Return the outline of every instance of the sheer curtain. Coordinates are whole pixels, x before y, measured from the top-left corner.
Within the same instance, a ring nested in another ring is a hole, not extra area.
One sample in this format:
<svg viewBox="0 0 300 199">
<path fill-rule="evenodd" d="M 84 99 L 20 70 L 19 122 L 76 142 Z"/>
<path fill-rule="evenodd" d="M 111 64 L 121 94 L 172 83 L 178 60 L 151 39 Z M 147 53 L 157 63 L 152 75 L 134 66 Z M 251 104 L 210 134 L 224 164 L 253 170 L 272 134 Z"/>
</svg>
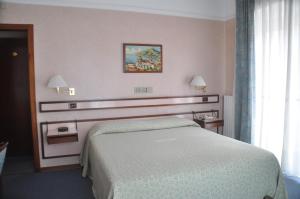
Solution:
<svg viewBox="0 0 300 199">
<path fill-rule="evenodd" d="M 255 32 L 255 74 L 256 78 L 255 85 L 255 104 L 254 108 L 252 140 L 253 144 L 273 152 L 281 163 L 284 173 L 300 177 L 300 0 L 255 0 L 254 26 Z"/>
</svg>

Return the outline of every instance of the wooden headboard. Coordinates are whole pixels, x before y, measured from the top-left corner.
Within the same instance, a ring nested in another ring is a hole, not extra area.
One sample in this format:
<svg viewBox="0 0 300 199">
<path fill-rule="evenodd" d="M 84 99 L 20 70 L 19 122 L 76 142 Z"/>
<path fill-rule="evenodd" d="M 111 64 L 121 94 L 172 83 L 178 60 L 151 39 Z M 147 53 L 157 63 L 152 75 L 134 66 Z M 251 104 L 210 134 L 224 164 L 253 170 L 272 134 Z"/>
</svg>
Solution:
<svg viewBox="0 0 300 199">
<path fill-rule="evenodd" d="M 40 112 L 53 112 L 76 111 L 96 110 L 105 109 L 110 109 L 133 108 L 153 107 L 166 106 L 188 105 L 195 104 L 204 104 L 219 103 L 219 95 L 215 94 L 216 95 L 207 95 L 185 96 L 170 96 L 158 97 L 136 98 L 132 98 L 110 99 L 102 99 L 84 100 L 62 101 L 47 101 L 39 103 L 39 108 Z"/>
<path fill-rule="evenodd" d="M 79 119 L 70 119 L 70 117 L 63 120 L 48 120 L 40 122 L 40 135 L 42 155 L 42 159 L 52 159 L 76 156 L 78 156 L 84 142 L 85 136 L 90 128 L 97 123 L 112 120 L 127 120 L 141 118 L 148 118 L 174 116 L 181 116 L 185 117 L 192 116 L 192 111 L 198 113 L 208 114 L 215 113 L 219 116 L 219 110 L 217 109 L 208 108 L 207 105 L 212 104 L 219 104 L 219 95 L 213 95 L 180 96 L 149 97 L 143 98 L 102 99 L 88 100 L 56 101 L 44 101 L 39 103 L 39 110 L 45 119 L 49 113 L 52 117 L 56 115 L 59 116 L 60 114 L 67 115 L 82 115 L 75 112 L 84 111 L 86 114 Z M 63 144 L 49 144 L 47 141 L 47 133 L 48 129 L 56 129 L 59 127 L 76 125 L 78 129 L 78 141 L 76 142 Z M 97 115 L 103 115 L 103 111 L 133 110 L 134 114 L 116 114 L 114 112 L 113 116 L 96 117 L 86 118 L 87 115 L 96 115 L 87 113 L 97 112 Z M 176 110 L 176 106 L 180 106 L 183 111 L 165 111 L 164 108 L 168 107 L 172 110 Z M 152 114 L 144 114 L 141 110 L 150 108 L 152 110 Z M 201 109 L 195 105 L 202 105 Z"/>
</svg>

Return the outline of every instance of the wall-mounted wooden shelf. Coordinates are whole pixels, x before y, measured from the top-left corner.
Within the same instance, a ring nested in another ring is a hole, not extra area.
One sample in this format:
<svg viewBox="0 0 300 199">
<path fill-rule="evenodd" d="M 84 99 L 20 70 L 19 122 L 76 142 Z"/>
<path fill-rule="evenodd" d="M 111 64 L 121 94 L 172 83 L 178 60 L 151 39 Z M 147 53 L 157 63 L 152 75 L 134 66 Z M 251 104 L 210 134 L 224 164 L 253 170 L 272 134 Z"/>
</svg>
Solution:
<svg viewBox="0 0 300 199">
<path fill-rule="evenodd" d="M 73 122 L 75 123 L 74 126 L 60 126 L 54 129 L 49 129 L 48 126 L 48 122 L 47 125 L 47 131 L 46 136 L 47 134 L 47 140 L 48 144 L 56 144 L 72 142 L 78 142 L 78 137 L 77 122 Z M 60 131 L 59 129 L 61 128 L 65 128 L 64 131 Z"/>
<path fill-rule="evenodd" d="M 184 105 L 207 104 L 219 103 L 219 94 L 214 94 L 212 95 L 206 95 L 184 96 L 172 96 L 156 97 L 134 98 L 112 99 L 102 99 L 88 100 L 66 101 L 55 101 L 39 102 L 39 109 L 41 113 L 52 112 L 80 111 L 94 110 L 107 109 L 140 108 L 158 107 L 173 106 Z"/>
<path fill-rule="evenodd" d="M 57 144 L 71 142 L 78 142 L 78 133 L 68 133 L 70 134 L 58 135 L 47 135 L 47 140 L 48 144 Z"/>
<path fill-rule="evenodd" d="M 202 128 L 210 129 L 215 128 L 217 129 L 217 133 L 219 134 L 219 128 L 224 126 L 224 120 L 217 118 L 209 120 L 204 120 L 194 119 L 195 122 L 199 124 Z"/>
</svg>

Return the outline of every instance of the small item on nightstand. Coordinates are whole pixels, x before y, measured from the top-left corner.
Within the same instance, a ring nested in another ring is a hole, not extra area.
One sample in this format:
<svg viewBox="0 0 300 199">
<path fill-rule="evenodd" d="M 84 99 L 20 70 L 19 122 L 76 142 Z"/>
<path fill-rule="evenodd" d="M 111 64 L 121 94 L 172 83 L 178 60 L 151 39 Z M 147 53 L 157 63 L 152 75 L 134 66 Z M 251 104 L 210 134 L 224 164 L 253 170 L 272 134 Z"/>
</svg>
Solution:
<svg viewBox="0 0 300 199">
<path fill-rule="evenodd" d="M 69 130 L 68 127 L 58 127 L 58 132 L 67 132 Z"/>
<path fill-rule="evenodd" d="M 212 115 L 213 116 L 205 115 L 203 119 L 204 120 L 213 120 L 217 119 L 217 117 Z"/>
</svg>

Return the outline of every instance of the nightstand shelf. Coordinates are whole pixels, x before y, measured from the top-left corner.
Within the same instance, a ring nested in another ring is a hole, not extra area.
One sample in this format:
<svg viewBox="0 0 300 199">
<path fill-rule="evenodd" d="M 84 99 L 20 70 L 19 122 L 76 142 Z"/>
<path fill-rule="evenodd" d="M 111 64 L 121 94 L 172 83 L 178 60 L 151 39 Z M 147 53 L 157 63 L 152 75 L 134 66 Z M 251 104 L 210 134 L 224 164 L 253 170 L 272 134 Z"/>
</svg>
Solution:
<svg viewBox="0 0 300 199">
<path fill-rule="evenodd" d="M 47 140 L 48 144 L 57 144 L 71 142 L 77 142 L 78 140 L 78 133 L 67 133 L 69 134 L 57 135 L 47 135 Z"/>
<path fill-rule="evenodd" d="M 218 119 L 210 119 L 206 120 L 194 119 L 195 122 L 199 124 L 202 128 L 210 129 L 215 128 L 217 129 L 217 133 L 220 134 L 218 133 L 222 134 L 222 132 L 219 132 L 220 127 L 223 127 L 224 123 L 224 120 L 220 119 L 216 118 Z"/>
<path fill-rule="evenodd" d="M 74 125 L 68 126 L 59 126 L 55 128 L 48 129 L 48 123 L 47 126 L 47 133 L 46 131 L 47 139 L 47 143 L 50 144 L 56 144 L 74 142 L 78 142 L 79 139 L 77 126 L 77 122 L 75 120 Z"/>
</svg>

